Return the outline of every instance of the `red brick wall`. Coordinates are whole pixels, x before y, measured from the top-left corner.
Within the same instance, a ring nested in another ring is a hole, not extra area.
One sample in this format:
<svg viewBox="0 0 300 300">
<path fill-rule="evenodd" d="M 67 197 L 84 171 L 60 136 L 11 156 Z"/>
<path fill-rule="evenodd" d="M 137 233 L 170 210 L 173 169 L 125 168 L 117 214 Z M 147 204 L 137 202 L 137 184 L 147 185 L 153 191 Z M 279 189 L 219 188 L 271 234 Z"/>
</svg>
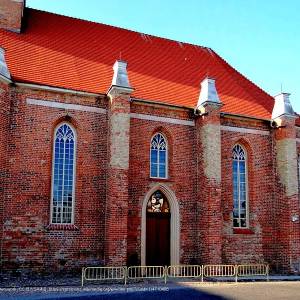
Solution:
<svg viewBox="0 0 300 300">
<path fill-rule="evenodd" d="M 221 170 L 220 166 L 221 162 L 221 158 L 220 151 L 222 150 L 220 146 L 220 105 L 206 104 L 205 109 L 206 115 L 199 117 L 195 120 L 196 124 L 195 130 L 197 137 L 197 151 L 196 155 L 198 180 L 197 196 L 198 212 L 197 225 L 198 260 L 203 264 L 218 264 L 222 263 L 222 228 L 223 224 L 221 202 Z"/>
<path fill-rule="evenodd" d="M 129 156 L 130 107 L 130 98 L 129 94 L 120 94 L 117 87 L 110 91 L 109 110 L 109 132 L 108 143 L 109 147 L 108 158 L 107 185 L 107 194 L 105 218 L 106 229 L 105 236 L 105 264 L 111 266 L 119 266 L 126 265 L 127 255 L 127 246 L 128 200 L 128 178 Z"/>
<path fill-rule="evenodd" d="M 190 143 L 195 140 L 195 136 L 194 127 L 167 123 L 143 120 L 132 118 L 130 132 L 130 154 L 129 177 L 129 208 L 128 231 L 128 257 L 137 256 L 140 262 L 141 246 L 141 218 L 143 201 L 145 196 L 150 189 L 159 182 L 166 185 L 174 192 L 179 203 L 180 215 L 180 242 L 181 252 L 180 263 L 189 263 L 194 262 L 197 257 L 197 251 L 190 251 L 197 248 L 196 235 L 196 221 L 198 212 L 196 200 L 196 176 L 195 143 Z M 150 179 L 150 166 L 149 162 L 150 148 L 150 143 L 152 136 L 157 132 L 161 132 L 167 137 L 169 148 L 169 178 L 164 180 Z M 180 110 L 178 111 L 161 107 L 157 108 L 150 108 L 146 106 L 133 104 L 130 111 L 149 114 L 151 109 L 152 115 L 169 116 L 182 116 L 187 120 L 189 117 L 187 112 Z"/>
<path fill-rule="evenodd" d="M 291 271 L 290 266 L 292 256 L 296 261 L 299 260 L 299 254 L 294 245 L 300 237 L 298 237 L 299 223 L 291 224 L 291 214 L 296 214 L 299 209 L 299 204 L 295 206 L 296 201 L 293 197 L 285 197 L 285 189 L 279 178 L 276 160 L 276 152 L 275 137 L 280 138 L 293 137 L 289 132 L 283 132 L 282 129 L 275 129 L 270 131 L 270 136 L 254 134 L 245 134 L 236 132 L 222 131 L 222 181 L 223 185 L 222 189 L 224 228 L 223 253 L 223 261 L 229 263 L 262 262 L 268 262 L 271 266 L 271 270 L 277 272 L 284 272 Z M 232 169 L 231 160 L 231 150 L 235 143 L 240 143 L 247 149 L 248 159 L 249 204 L 250 230 L 238 231 L 232 229 L 232 183 L 231 172 L 227 172 Z M 255 128 L 268 129 L 268 124 L 260 121 L 253 122 L 249 121 L 246 127 Z M 225 118 L 221 123 L 232 126 L 241 126 L 240 121 L 235 119 Z M 293 207 L 289 206 L 291 202 Z"/>
<path fill-rule="evenodd" d="M 12 90 L 12 106 L 10 110 L 6 85 L 0 85 L 0 141 L 8 140 L 8 146 L 0 142 L 0 176 L 7 178 L 7 183 L 2 203 L 5 203 L 4 216 L 3 258 L 7 266 L 16 267 L 20 266 L 67 268 L 103 261 L 104 257 L 105 240 L 108 233 L 113 238 L 113 226 L 120 221 L 119 216 L 123 216 L 118 202 L 127 200 L 114 195 L 114 217 L 107 226 L 106 201 L 114 192 L 124 174 L 120 172 L 111 172 L 113 183 L 107 189 L 109 128 L 107 115 L 89 112 L 62 109 L 26 104 L 26 97 L 66 103 L 78 104 L 108 109 L 108 99 L 20 89 L 15 96 Z M 279 229 L 289 218 L 286 213 L 284 189 L 278 180 L 275 160 L 276 156 L 273 134 L 267 135 L 243 133 L 221 130 L 222 175 L 221 188 L 221 212 L 214 212 L 214 203 L 210 200 L 216 196 L 212 191 L 218 192 L 218 184 L 204 178 L 201 144 L 197 144 L 197 127 L 130 118 L 130 145 L 128 179 L 128 220 L 127 227 L 128 235 L 126 248 L 128 261 L 137 256 L 136 263 L 141 261 L 141 224 L 142 206 L 146 193 L 160 181 L 174 192 L 179 203 L 180 225 L 180 263 L 203 263 L 214 246 L 214 239 L 205 239 L 205 233 L 214 231 L 213 224 L 205 221 L 205 217 L 215 213 L 223 222 L 221 242 L 222 246 L 222 263 L 269 262 L 274 270 L 279 269 L 283 264 L 288 265 L 286 254 L 291 252 L 287 242 L 296 232 L 284 226 Z M 78 138 L 77 151 L 75 205 L 75 226 L 49 226 L 52 164 L 53 136 L 56 124 L 64 120 L 70 121 L 76 129 Z M 248 154 L 249 205 L 250 221 L 250 230 L 238 233 L 232 229 L 232 170 L 231 149 L 238 142 L 244 145 Z M 169 178 L 165 180 L 150 179 L 149 159 L 151 138 L 155 132 L 162 132 L 167 137 L 169 146 Z M 131 105 L 131 112 L 188 120 L 192 120 L 190 111 L 184 109 L 177 109 L 165 106 L 133 103 Z M 265 122 L 223 117 L 220 125 L 267 130 L 269 125 Z M 119 186 L 117 191 L 123 191 L 125 186 Z M 8 153 L 7 166 L 4 158 Z M 203 199 L 198 195 L 207 195 Z M 1 179 L 0 188 L 4 187 Z M 5 165 L 9 171 L 7 175 Z"/>
<path fill-rule="evenodd" d="M 276 253 L 277 251 L 276 261 L 279 269 L 290 272 L 299 273 L 300 271 L 300 225 L 299 218 L 300 214 L 299 195 L 299 186 L 291 189 L 291 185 L 298 182 L 298 177 L 297 170 L 290 169 L 298 166 L 296 161 L 292 168 L 291 165 L 285 169 L 285 177 L 290 176 L 287 184 L 281 177 L 281 172 L 277 163 L 276 174 L 275 188 L 277 199 L 276 205 L 277 203 L 276 217 L 278 226 L 277 230 Z M 276 144 L 275 150 L 277 154 L 280 153 L 280 161 L 286 161 L 291 151 L 286 149 L 283 150 L 279 148 L 285 147 L 280 144 L 284 140 L 287 142 L 293 141 L 292 145 L 294 146 L 294 140 L 297 136 L 294 118 L 285 117 L 281 117 L 281 125 L 282 127 L 275 130 L 273 136 L 275 141 L 280 143 Z M 297 159 L 297 148 L 296 151 L 291 154 Z M 292 220 L 295 216 L 299 220 Z"/>
<path fill-rule="evenodd" d="M 57 266 L 66 260 L 66 264 L 74 266 L 80 257 L 83 260 L 103 260 L 104 216 L 106 189 L 107 145 L 107 118 L 105 114 L 97 114 L 89 112 L 59 109 L 26 104 L 26 97 L 41 99 L 48 99 L 53 101 L 80 104 L 99 107 L 105 107 L 103 99 L 87 98 L 77 96 L 40 92 L 32 92 L 28 90 L 21 90 L 13 100 L 10 129 L 8 133 L 10 137 L 8 150 L 9 158 L 10 181 L 6 191 L 6 200 L 4 234 L 4 260 L 19 264 L 28 265 L 50 264 Z M 69 121 L 76 128 L 78 140 L 77 147 L 76 173 L 75 210 L 75 226 L 63 227 L 55 226 L 49 227 L 53 140 L 53 136 L 56 125 L 63 120 Z"/>
<path fill-rule="evenodd" d="M 7 141 L 9 137 L 8 135 L 9 123 L 10 101 L 10 96 L 8 86 L 0 81 L 0 240 L 2 244 L 2 232 L 3 216 L 4 196 L 4 192 L 5 184 L 7 176 Z"/>
<path fill-rule="evenodd" d="M 274 154 L 272 150 L 272 145 L 271 136 L 235 132 L 222 130 L 222 200 L 224 227 L 223 228 L 223 261 L 227 263 L 266 262 L 271 262 L 274 255 L 273 246 L 276 242 L 275 238 L 276 228 L 276 221 L 274 215 L 274 203 L 275 199 L 274 194 Z M 247 152 L 248 182 L 249 220 L 249 230 L 234 230 L 232 225 L 233 221 L 232 217 L 233 203 L 232 166 L 232 149 L 236 143 L 242 144 Z M 240 123 L 238 121 L 225 119 L 222 123 L 227 125 L 236 126 Z M 258 127 L 264 128 L 262 123 Z"/>
</svg>

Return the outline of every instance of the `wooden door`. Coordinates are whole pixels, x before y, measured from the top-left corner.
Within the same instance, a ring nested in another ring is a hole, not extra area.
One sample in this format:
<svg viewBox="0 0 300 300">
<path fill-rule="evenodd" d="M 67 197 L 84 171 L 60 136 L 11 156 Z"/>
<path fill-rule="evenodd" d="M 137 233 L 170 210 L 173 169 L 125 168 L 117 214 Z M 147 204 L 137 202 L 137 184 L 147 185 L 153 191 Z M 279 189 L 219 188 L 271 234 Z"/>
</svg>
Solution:
<svg viewBox="0 0 300 300">
<path fill-rule="evenodd" d="M 146 220 L 147 218 L 146 227 L 146 265 L 151 266 L 151 265 L 158 266 L 164 266 L 170 264 L 170 213 L 156 212 L 151 213 L 147 211 Z"/>
</svg>

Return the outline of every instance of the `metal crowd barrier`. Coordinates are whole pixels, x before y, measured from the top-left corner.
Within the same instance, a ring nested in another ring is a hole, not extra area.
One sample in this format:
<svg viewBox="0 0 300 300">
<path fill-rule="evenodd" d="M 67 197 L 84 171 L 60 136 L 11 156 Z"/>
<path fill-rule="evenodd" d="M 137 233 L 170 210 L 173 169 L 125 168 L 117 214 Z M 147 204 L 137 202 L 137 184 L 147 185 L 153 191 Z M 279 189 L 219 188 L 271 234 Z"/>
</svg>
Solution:
<svg viewBox="0 0 300 300">
<path fill-rule="evenodd" d="M 174 265 L 167 267 L 167 269 L 166 276 L 170 278 L 197 278 L 202 277 L 203 273 L 202 272 L 202 266 L 198 265 Z"/>
<path fill-rule="evenodd" d="M 235 277 L 235 281 L 237 282 L 239 277 L 266 276 L 269 282 L 269 266 L 265 264 L 247 264 L 243 265 L 172 265 L 167 267 L 159 266 L 140 266 L 120 267 L 87 267 L 82 269 L 82 287 L 85 281 L 94 281 L 117 280 L 124 280 L 125 285 L 129 279 L 164 279 L 165 283 L 167 282 L 167 278 L 201 278 L 201 282 L 204 278 L 215 277 Z"/>
<path fill-rule="evenodd" d="M 127 267 L 85 267 L 87 268 L 82 268 L 82 285 L 83 287 L 85 281 L 97 281 L 116 280 L 124 280 L 124 284 L 126 284 L 127 278 Z"/>
<path fill-rule="evenodd" d="M 237 265 L 237 277 L 241 277 L 260 276 L 266 276 L 268 282 L 269 280 L 269 266 L 264 264 L 249 264 L 247 265 Z"/>
<path fill-rule="evenodd" d="M 128 279 L 161 279 L 165 278 L 165 267 L 161 266 L 131 266 L 127 269 L 127 273 Z"/>
<path fill-rule="evenodd" d="M 203 268 L 203 276 L 206 277 L 234 277 L 236 274 L 236 266 L 234 265 L 204 265 Z"/>
</svg>

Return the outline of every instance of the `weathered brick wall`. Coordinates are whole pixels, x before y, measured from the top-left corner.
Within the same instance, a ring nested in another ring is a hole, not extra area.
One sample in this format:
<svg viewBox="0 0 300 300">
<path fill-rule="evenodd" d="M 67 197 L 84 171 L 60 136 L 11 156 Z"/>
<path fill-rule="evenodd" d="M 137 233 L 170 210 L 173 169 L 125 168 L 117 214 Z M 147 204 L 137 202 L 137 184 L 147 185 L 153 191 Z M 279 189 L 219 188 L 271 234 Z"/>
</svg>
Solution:
<svg viewBox="0 0 300 300">
<path fill-rule="evenodd" d="M 292 118 L 283 116 L 275 121 L 281 126 L 273 132 L 276 157 L 276 187 L 277 205 L 276 216 L 278 228 L 277 233 L 276 251 L 277 255 L 276 259 L 279 269 L 283 271 L 298 273 L 300 272 L 300 228 L 299 217 L 300 213 L 298 176 L 297 171 L 297 162 L 296 129 L 294 125 L 295 120 Z"/>
<path fill-rule="evenodd" d="M 218 264 L 222 262 L 222 227 L 221 190 L 221 142 L 220 119 L 220 105 L 209 104 L 204 107 L 206 115 L 197 118 L 195 130 L 197 137 L 197 169 L 198 177 L 197 181 L 198 189 L 197 193 L 198 215 L 197 223 L 198 241 L 198 260 L 205 264 Z"/>
<path fill-rule="evenodd" d="M 130 120 L 130 98 L 129 94 L 121 94 L 117 87 L 110 90 L 109 111 L 109 136 L 108 140 L 109 150 L 108 156 L 107 199 L 105 219 L 106 224 L 105 248 L 105 264 L 110 266 L 114 265 L 118 266 L 126 264 L 127 254 L 127 237 L 128 203 L 128 178 L 129 156 L 129 142 Z"/>
<path fill-rule="evenodd" d="M 195 141 L 195 132 L 193 126 L 180 125 L 154 121 L 142 120 L 131 117 L 130 138 L 130 154 L 129 177 L 129 208 L 128 231 L 128 257 L 130 261 L 132 257 L 138 257 L 138 263 L 141 259 L 141 223 L 142 207 L 145 196 L 149 190 L 159 182 L 165 185 L 174 192 L 179 204 L 180 216 L 180 263 L 190 263 L 195 262 L 197 251 L 190 251 L 197 248 L 196 233 L 196 221 L 198 213 L 196 198 L 196 176 L 195 143 L 190 141 Z M 150 179 L 150 143 L 152 136 L 157 132 L 161 132 L 167 137 L 169 148 L 169 179 Z M 157 106 L 150 107 L 147 105 L 132 104 L 130 112 L 150 114 L 158 116 L 168 116 L 180 118 L 188 120 L 189 116 L 187 111 Z"/>
<path fill-rule="evenodd" d="M 198 127 L 171 123 L 130 118 L 129 147 L 129 169 L 118 167 L 125 162 L 114 156 L 125 145 L 122 137 L 118 140 L 121 144 L 112 145 L 111 132 L 119 135 L 118 131 L 109 130 L 109 114 L 97 113 L 26 104 L 26 97 L 109 109 L 108 99 L 87 97 L 17 88 L 12 88 L 12 106 L 10 110 L 6 84 L 0 87 L 0 141 L 7 140 L 8 144 L 0 142 L 0 175 L 6 180 L 6 189 L 0 205 L 5 204 L 4 215 L 3 259 L 7 267 L 28 266 L 32 267 L 64 269 L 104 261 L 105 246 L 108 262 L 123 262 L 127 255 L 127 261 L 139 263 L 141 259 L 141 219 L 143 202 L 148 191 L 159 183 L 173 191 L 179 204 L 180 244 L 180 263 L 202 263 L 217 258 L 216 243 L 221 243 L 221 263 L 269 262 L 273 270 L 288 269 L 290 257 L 297 258 L 292 241 L 297 235 L 296 223 L 291 223 L 291 213 L 296 214 L 296 208 L 286 204 L 297 202 L 286 197 L 286 190 L 280 179 L 276 162 L 277 152 L 274 141 L 274 130 L 270 131 L 268 123 L 261 121 L 242 120 L 238 118 L 221 117 L 221 179 L 218 175 L 218 167 L 210 138 L 218 120 L 217 114 L 207 123 L 200 121 Z M 76 129 L 78 137 L 76 167 L 75 226 L 50 225 L 50 206 L 53 142 L 53 136 L 56 125 L 65 120 L 71 123 Z M 249 204 L 250 230 L 233 230 L 232 223 L 233 196 L 232 191 L 232 165 L 231 152 L 235 143 L 241 143 L 247 149 L 248 161 Z M 150 179 L 150 141 L 155 132 L 161 132 L 168 138 L 169 152 L 169 179 Z M 127 103 L 126 113 L 133 113 L 187 120 L 194 120 L 187 109 L 133 102 Z M 224 126 L 261 130 L 264 134 L 225 130 Z M 117 107 L 115 111 L 120 114 L 125 112 Z M 213 160 L 211 164 L 207 164 L 208 158 Z M 3 191 L 5 180 L 0 185 Z M 216 233 L 221 229 L 221 237 Z"/>
<path fill-rule="evenodd" d="M 5 184 L 7 176 L 7 142 L 9 137 L 8 132 L 9 126 L 10 104 L 10 100 L 9 85 L 5 84 L 0 81 L 0 240 L 2 245 L 2 231 L 4 210 L 4 192 Z"/>
<path fill-rule="evenodd" d="M 8 30 L 12 31 L 19 32 L 21 28 L 21 21 L 23 12 L 24 2 L 24 1 L 2 0 L 0 0 L 0 28 L 8 29 Z"/>
<path fill-rule="evenodd" d="M 223 262 L 228 263 L 266 262 L 274 264 L 274 251 L 273 247 L 276 243 L 276 223 L 274 202 L 276 201 L 274 193 L 274 184 L 275 168 L 274 170 L 275 156 L 272 147 L 271 135 L 253 134 L 222 130 L 222 201 L 224 226 L 223 229 Z M 236 143 L 240 143 L 247 151 L 249 213 L 249 229 L 245 229 L 233 230 L 233 224 L 232 214 L 233 206 L 232 163 L 232 149 Z M 255 122 L 248 121 L 247 128 L 266 130 L 269 128 L 263 122 L 253 121 Z M 241 120 L 225 118 L 221 120 L 223 125 L 237 127 L 241 126 Z"/>
<path fill-rule="evenodd" d="M 64 94 L 19 89 L 13 99 L 10 129 L 8 133 L 10 137 L 8 146 L 10 175 L 5 197 L 6 202 L 4 226 L 4 262 L 9 262 L 14 264 L 31 265 L 50 264 L 58 267 L 61 263 L 71 266 L 79 259 L 84 260 L 103 260 L 104 223 L 105 219 L 104 214 L 106 194 L 107 142 L 107 115 L 90 112 L 60 109 L 26 104 L 26 98 L 46 99 L 57 102 L 78 104 L 97 107 L 105 107 L 106 100 L 89 97 L 72 96 Z M 49 226 L 53 143 L 54 128 L 62 121 L 68 121 L 76 128 L 77 134 L 75 209 L 75 226 Z"/>
</svg>

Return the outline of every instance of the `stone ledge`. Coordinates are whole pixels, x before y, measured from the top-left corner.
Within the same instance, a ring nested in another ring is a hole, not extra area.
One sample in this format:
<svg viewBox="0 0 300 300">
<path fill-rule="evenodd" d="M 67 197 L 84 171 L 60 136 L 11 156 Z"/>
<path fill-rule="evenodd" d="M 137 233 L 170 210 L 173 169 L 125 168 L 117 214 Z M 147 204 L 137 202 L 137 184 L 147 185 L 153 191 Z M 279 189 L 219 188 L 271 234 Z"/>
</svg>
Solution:
<svg viewBox="0 0 300 300">
<path fill-rule="evenodd" d="M 170 178 L 163 178 L 149 177 L 150 182 L 151 181 L 158 182 L 173 182 L 174 180 Z"/>
<path fill-rule="evenodd" d="M 233 233 L 236 234 L 247 234 L 247 235 L 251 234 L 255 234 L 253 230 L 246 228 L 233 228 Z"/>
<path fill-rule="evenodd" d="M 79 229 L 76 225 L 72 224 L 49 224 L 45 229 L 49 231 L 55 230 L 66 231 L 78 231 Z"/>
</svg>

